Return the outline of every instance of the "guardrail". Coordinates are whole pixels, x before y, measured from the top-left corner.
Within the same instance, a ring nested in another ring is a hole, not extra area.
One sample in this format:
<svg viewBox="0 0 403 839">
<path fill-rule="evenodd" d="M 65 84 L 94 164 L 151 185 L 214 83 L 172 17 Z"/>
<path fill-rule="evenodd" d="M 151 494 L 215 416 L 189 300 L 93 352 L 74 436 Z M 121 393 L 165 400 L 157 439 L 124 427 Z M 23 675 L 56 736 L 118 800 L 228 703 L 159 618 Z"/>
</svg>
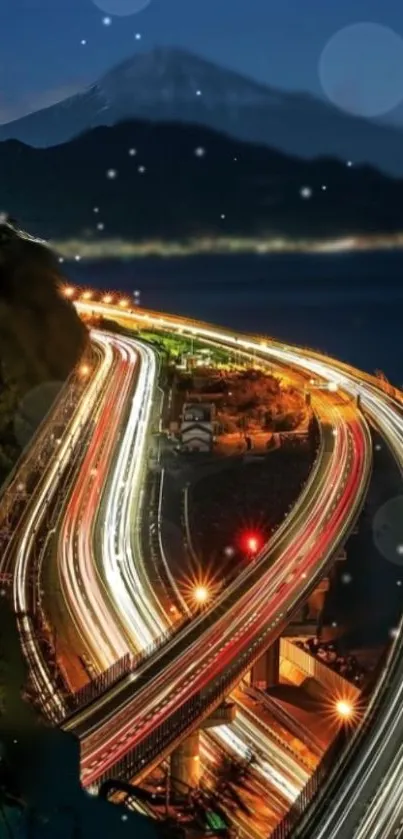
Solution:
<svg viewBox="0 0 403 839">
<path fill-rule="evenodd" d="M 69 707 L 74 711 L 90 703 L 105 691 L 110 689 L 122 678 L 132 671 L 132 658 L 129 652 L 125 654 L 104 671 L 69 697 L 68 700 Z"/>
<path fill-rule="evenodd" d="M 73 694 L 68 697 L 68 711 L 62 722 L 66 722 L 80 710 L 90 705 L 115 685 L 124 680 L 148 660 L 152 660 L 154 654 L 158 652 L 187 626 L 191 623 L 192 617 L 184 619 L 172 629 L 168 629 L 140 652 L 134 655 L 129 653 L 125 655 L 96 677 Z"/>
</svg>

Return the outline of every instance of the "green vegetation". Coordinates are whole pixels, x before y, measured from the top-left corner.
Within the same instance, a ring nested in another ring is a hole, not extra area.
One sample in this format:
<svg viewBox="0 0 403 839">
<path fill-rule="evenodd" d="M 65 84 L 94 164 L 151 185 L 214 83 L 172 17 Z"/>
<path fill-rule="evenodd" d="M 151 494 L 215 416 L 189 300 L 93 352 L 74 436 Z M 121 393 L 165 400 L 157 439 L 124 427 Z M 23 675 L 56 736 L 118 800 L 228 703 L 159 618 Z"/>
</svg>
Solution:
<svg viewBox="0 0 403 839">
<path fill-rule="evenodd" d="M 139 333 L 139 337 L 155 346 L 160 350 L 164 352 L 170 361 L 179 361 L 181 357 L 187 354 L 193 355 L 204 351 L 208 348 L 211 359 L 215 364 L 228 364 L 230 355 L 228 351 L 219 348 L 211 347 L 200 341 L 188 336 L 171 334 L 154 330 L 143 331 L 142 329 Z"/>
<path fill-rule="evenodd" d="M 183 353 L 191 351 L 191 342 L 188 338 L 160 332 L 152 330 L 154 331 L 140 331 L 139 337 L 157 347 L 167 355 L 170 360 L 177 360 Z"/>
</svg>

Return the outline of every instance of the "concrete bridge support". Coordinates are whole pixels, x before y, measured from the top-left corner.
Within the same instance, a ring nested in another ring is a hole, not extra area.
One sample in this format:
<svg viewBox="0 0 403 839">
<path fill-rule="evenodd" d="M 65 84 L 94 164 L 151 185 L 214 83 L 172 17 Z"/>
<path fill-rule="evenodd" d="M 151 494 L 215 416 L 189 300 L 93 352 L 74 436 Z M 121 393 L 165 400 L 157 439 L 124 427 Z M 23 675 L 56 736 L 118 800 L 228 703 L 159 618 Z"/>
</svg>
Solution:
<svg viewBox="0 0 403 839">
<path fill-rule="evenodd" d="M 172 753 L 171 758 L 171 766 L 172 788 L 182 795 L 187 786 L 195 788 L 198 787 L 200 778 L 200 761 L 199 748 L 200 734 L 198 729 L 186 737 Z"/>
<path fill-rule="evenodd" d="M 251 673 L 251 685 L 264 690 L 279 684 L 280 671 L 279 673 L 280 663 L 280 639 L 277 639 L 274 643 L 260 658 L 252 668 Z"/>
<path fill-rule="evenodd" d="M 330 586 L 330 580 L 325 576 L 320 582 L 314 591 L 313 591 L 308 600 L 309 612 L 307 617 L 311 620 L 314 619 L 319 623 L 324 608 L 326 596 Z"/>
<path fill-rule="evenodd" d="M 199 784 L 200 776 L 200 757 L 199 753 L 200 743 L 200 730 L 215 727 L 220 725 L 229 724 L 235 719 L 236 711 L 236 706 L 230 702 L 224 702 L 207 718 L 202 723 L 201 728 L 193 732 L 177 746 L 171 755 L 170 762 L 170 773 L 172 781 L 172 787 L 178 794 L 183 795 L 185 789 L 190 787 L 197 788 Z"/>
</svg>

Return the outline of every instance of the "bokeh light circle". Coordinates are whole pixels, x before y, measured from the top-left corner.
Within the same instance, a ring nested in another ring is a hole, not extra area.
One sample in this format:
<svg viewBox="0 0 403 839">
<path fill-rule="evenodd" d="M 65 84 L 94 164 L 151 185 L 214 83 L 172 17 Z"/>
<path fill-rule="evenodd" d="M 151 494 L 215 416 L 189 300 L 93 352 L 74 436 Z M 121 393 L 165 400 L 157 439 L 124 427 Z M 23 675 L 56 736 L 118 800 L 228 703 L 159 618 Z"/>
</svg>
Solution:
<svg viewBox="0 0 403 839">
<path fill-rule="evenodd" d="M 396 496 L 382 505 L 375 515 L 373 522 L 373 533 L 375 545 L 382 555 L 390 562 L 399 566 L 403 566 L 403 496 Z"/>
<path fill-rule="evenodd" d="M 340 109 L 353 115 L 368 118 L 381 116 L 393 110 L 403 99 L 403 38 L 388 27 L 369 22 L 362 22 L 342 28 L 332 36 L 324 48 L 320 57 L 318 71 L 322 87 L 329 100 Z"/>
<path fill-rule="evenodd" d="M 133 15 L 142 11 L 151 4 L 151 0 L 92 0 L 95 6 L 103 12 L 107 14 L 122 17 Z"/>
</svg>

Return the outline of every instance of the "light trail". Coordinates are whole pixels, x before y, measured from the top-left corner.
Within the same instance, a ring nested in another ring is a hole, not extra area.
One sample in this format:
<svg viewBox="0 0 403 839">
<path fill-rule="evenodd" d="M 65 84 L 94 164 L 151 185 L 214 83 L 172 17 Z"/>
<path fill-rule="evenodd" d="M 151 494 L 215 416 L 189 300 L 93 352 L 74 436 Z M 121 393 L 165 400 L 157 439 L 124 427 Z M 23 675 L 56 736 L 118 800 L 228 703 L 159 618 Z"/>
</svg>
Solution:
<svg viewBox="0 0 403 839">
<path fill-rule="evenodd" d="M 42 520 L 46 512 L 48 502 L 56 490 L 61 469 L 69 462 L 73 450 L 78 443 L 85 423 L 89 418 L 99 390 L 112 369 L 113 353 L 105 337 L 97 332 L 96 340 L 103 350 L 103 360 L 85 393 L 60 443 L 58 454 L 49 465 L 30 503 L 24 519 L 24 526 L 18 534 L 18 542 L 15 548 L 15 562 L 13 576 L 13 605 L 18 617 L 18 623 L 23 651 L 30 666 L 31 677 L 39 697 L 42 697 L 46 707 L 50 702 L 55 705 L 56 714 L 63 715 L 65 708 L 63 699 L 54 688 L 54 684 L 44 663 L 30 616 L 31 603 L 27 581 L 30 569 L 29 562 L 33 552 L 38 525 Z"/>
<path fill-rule="evenodd" d="M 213 736 L 218 736 L 221 742 L 227 746 L 241 758 L 247 759 L 256 747 L 257 742 L 263 743 L 263 747 L 267 757 L 258 759 L 254 771 L 279 792 L 291 805 L 298 796 L 301 786 L 289 781 L 282 765 L 278 766 L 280 757 L 280 762 L 284 759 L 285 751 L 276 752 L 268 738 L 263 739 L 257 729 L 250 728 L 241 715 L 237 727 L 224 726 L 220 727 Z M 302 776 L 301 784 L 306 783 L 308 779 L 308 772 Z"/>
<path fill-rule="evenodd" d="M 237 831 L 237 835 L 246 839 L 266 839 L 282 815 L 287 804 L 287 794 L 284 796 L 284 780 L 278 779 L 277 787 L 271 786 L 271 794 L 269 804 L 267 792 L 268 782 L 255 763 L 250 767 L 246 786 L 242 787 L 238 793 L 249 810 L 249 814 L 235 807 L 230 794 L 227 801 L 221 799 L 220 804 L 226 812 L 233 826 Z M 201 746 L 201 751 L 206 768 L 205 773 L 208 786 L 216 786 L 216 768 L 220 763 L 223 752 L 226 753 L 228 749 L 242 758 L 245 753 L 244 748 L 238 738 L 231 737 L 227 744 L 218 744 L 215 734 L 208 739 L 204 736 Z M 251 756 L 246 754 L 247 759 Z"/>
<path fill-rule="evenodd" d="M 107 668 L 128 651 L 133 651 L 150 643 L 161 630 L 160 619 L 149 593 L 151 585 L 145 573 L 141 574 L 138 569 L 142 562 L 141 548 L 137 534 L 137 523 L 141 502 L 142 479 L 147 455 L 147 438 L 156 377 L 155 352 L 130 338 L 114 338 L 115 347 L 122 357 L 120 376 L 118 370 L 100 409 L 96 434 L 92 440 L 71 497 L 67 503 L 58 541 L 59 571 L 62 591 L 78 636 L 101 670 Z M 98 518 L 101 537 L 96 539 L 96 522 Z M 100 556 L 96 561 L 95 551 L 99 540 Z M 96 515 L 101 506 L 102 515 Z"/>
<path fill-rule="evenodd" d="M 131 542 L 132 526 L 140 499 L 140 480 L 146 454 L 147 435 L 156 374 L 155 353 L 132 340 L 100 334 L 96 338 L 109 362 L 102 367 L 104 390 L 99 399 L 101 374 L 91 384 L 77 414 L 76 422 L 62 438 L 57 460 L 46 474 L 48 480 L 31 508 L 24 536 L 17 548 L 14 583 L 15 607 L 20 615 L 20 627 L 25 652 L 31 667 L 34 684 L 38 695 L 48 697 L 47 710 L 53 710 L 58 719 L 65 711 L 65 704 L 57 692 L 53 695 L 51 679 L 29 617 L 31 559 L 33 555 L 36 534 L 48 502 L 56 492 L 59 473 L 71 457 L 78 438 L 73 437 L 76 429 L 81 431 L 90 414 L 94 431 L 70 496 L 64 499 L 60 515 L 62 523 L 58 541 L 58 567 L 61 590 L 72 622 L 82 645 L 102 670 L 130 649 L 135 649 L 138 638 L 134 633 L 139 591 L 143 594 L 139 577 L 133 578 L 133 547 Z M 103 483 L 107 481 L 109 471 L 113 476 L 107 499 L 102 560 L 98 569 L 93 554 L 93 531 Z M 127 586 L 117 585 L 116 551 L 109 552 L 108 535 L 117 532 L 124 551 L 119 560 L 119 574 L 125 572 L 136 588 L 134 598 L 128 601 Z M 130 394 L 132 396 L 128 420 L 123 432 L 118 432 Z M 118 442 L 120 455 L 114 472 L 112 456 Z M 143 363 L 134 389 L 137 360 L 139 353 Z M 122 480 L 123 472 L 127 478 L 127 490 L 123 493 L 118 492 L 126 483 Z M 130 641 L 122 628 L 124 617 Z M 147 604 L 149 618 L 154 613 Z M 111 604 L 116 611 L 111 617 Z"/>
<path fill-rule="evenodd" d="M 111 618 L 108 599 L 94 561 L 93 528 L 102 488 L 110 467 L 119 430 L 126 404 L 134 384 L 137 368 L 137 353 L 129 343 L 114 337 L 109 339 L 119 359 L 115 373 L 94 418 L 95 429 L 70 497 L 66 505 L 58 540 L 57 552 L 60 587 L 73 624 L 83 643 L 101 671 L 126 653 L 129 649 L 128 642 Z"/>
<path fill-rule="evenodd" d="M 153 396 L 157 375 L 155 352 L 137 342 L 135 346 L 141 358 L 140 370 L 128 421 L 124 431 L 108 496 L 103 527 L 103 544 L 102 555 L 103 573 L 119 614 L 137 648 L 147 647 L 159 636 L 165 627 L 162 608 L 158 602 L 145 569 L 138 532 L 138 525 L 142 500 L 142 488 L 147 456 L 147 439 L 153 402 Z"/>
</svg>

